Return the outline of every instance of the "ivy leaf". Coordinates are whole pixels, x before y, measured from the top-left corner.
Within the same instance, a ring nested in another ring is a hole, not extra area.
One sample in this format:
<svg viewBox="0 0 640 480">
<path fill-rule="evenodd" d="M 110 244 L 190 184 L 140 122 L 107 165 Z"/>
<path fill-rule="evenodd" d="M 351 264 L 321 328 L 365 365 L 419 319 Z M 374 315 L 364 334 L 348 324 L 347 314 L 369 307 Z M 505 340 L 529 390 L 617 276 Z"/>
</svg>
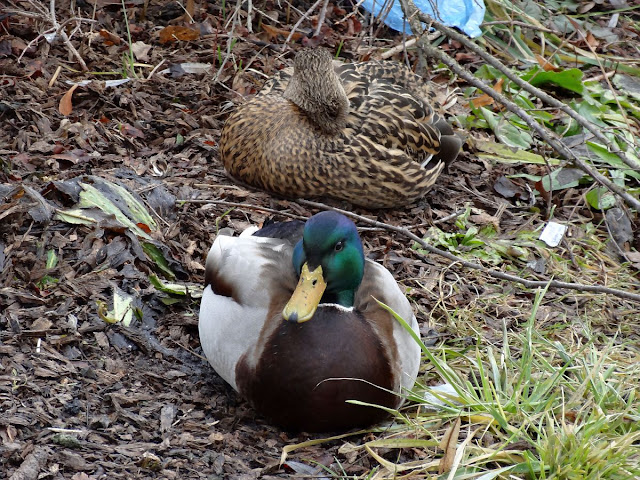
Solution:
<svg viewBox="0 0 640 480">
<path fill-rule="evenodd" d="M 612 207 L 616 204 L 616 200 L 614 195 L 607 189 L 603 187 L 599 187 L 591 190 L 585 195 L 586 200 L 592 208 L 600 210 L 606 210 Z"/>
<path fill-rule="evenodd" d="M 578 186 L 580 180 L 587 175 L 582 170 L 575 168 L 561 168 L 555 170 L 548 175 L 545 175 L 541 180 L 543 188 L 548 192 L 552 189 L 553 191 L 562 190 Z"/>
<path fill-rule="evenodd" d="M 520 129 L 501 116 L 499 117 L 489 110 L 485 108 L 480 108 L 480 111 L 498 139 L 503 143 L 511 147 L 519 148 L 527 150 L 531 148 L 533 140 L 529 133 Z"/>
<path fill-rule="evenodd" d="M 544 71 L 538 68 L 535 68 L 525 74 L 521 77 L 535 87 L 551 83 L 564 89 L 572 91 L 579 94 L 582 94 L 584 90 L 584 86 L 582 82 L 583 74 L 581 70 L 575 68 L 559 71 Z"/>
</svg>

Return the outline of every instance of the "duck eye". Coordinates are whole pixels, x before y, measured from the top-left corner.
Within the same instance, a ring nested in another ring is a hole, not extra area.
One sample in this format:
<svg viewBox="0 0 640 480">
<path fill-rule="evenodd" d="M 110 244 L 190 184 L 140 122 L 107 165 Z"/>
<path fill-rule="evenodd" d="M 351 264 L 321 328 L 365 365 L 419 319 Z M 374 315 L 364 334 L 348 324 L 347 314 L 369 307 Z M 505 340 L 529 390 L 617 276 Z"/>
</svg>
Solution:
<svg viewBox="0 0 640 480">
<path fill-rule="evenodd" d="M 343 250 L 344 246 L 344 241 L 342 240 L 337 243 L 336 244 L 334 248 L 335 251 L 338 252 L 342 250 Z"/>
</svg>

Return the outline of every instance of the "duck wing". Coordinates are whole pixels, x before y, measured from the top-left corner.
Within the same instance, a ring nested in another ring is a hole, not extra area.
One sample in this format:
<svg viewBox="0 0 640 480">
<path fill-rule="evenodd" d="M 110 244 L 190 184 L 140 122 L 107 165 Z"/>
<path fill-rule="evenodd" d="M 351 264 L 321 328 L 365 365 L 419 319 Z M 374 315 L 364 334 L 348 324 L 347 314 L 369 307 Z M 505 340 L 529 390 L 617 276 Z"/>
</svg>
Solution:
<svg viewBox="0 0 640 480">
<path fill-rule="evenodd" d="M 205 269 L 205 287 L 201 302 L 199 318 L 199 331 L 202 348 L 211 365 L 221 377 L 237 390 L 236 367 L 240 357 L 246 354 L 251 358 L 251 352 L 259 342 L 267 319 L 273 317 L 273 310 L 282 309 L 294 290 L 297 280 L 291 262 L 293 243 L 288 240 L 255 236 L 234 237 L 218 234 L 207 257 Z"/>
<path fill-rule="evenodd" d="M 298 220 L 287 221 L 283 222 L 268 220 L 266 220 L 262 228 L 255 232 L 252 236 L 265 237 L 286 240 L 293 246 L 302 238 L 305 225 L 305 222 Z"/>
<path fill-rule="evenodd" d="M 402 373 L 399 379 L 399 385 L 404 389 L 412 389 L 418 373 L 421 354 L 421 349 L 419 345 L 397 320 L 391 317 L 389 313 L 378 304 L 377 300 L 388 306 L 404 320 L 416 334 L 420 336 L 418 323 L 408 300 L 389 271 L 381 265 L 367 259 L 363 281 L 357 292 L 354 306 L 374 327 L 380 338 L 388 341 L 387 348 L 391 358 L 392 365 L 398 362 Z"/>
<path fill-rule="evenodd" d="M 403 65 L 391 62 L 365 62 L 341 65 L 336 70 L 344 84 L 351 108 L 349 120 L 350 134 L 357 132 L 379 142 L 383 146 L 402 150 L 424 166 L 433 157 L 438 161 L 450 162 L 458 155 L 462 143 L 449 125 L 436 111 L 440 106 L 428 84 Z"/>
<path fill-rule="evenodd" d="M 256 96 L 261 96 L 273 94 L 279 95 L 283 94 L 293 74 L 293 67 L 287 67 L 281 70 L 280 70 L 273 75 L 263 86 Z"/>
</svg>

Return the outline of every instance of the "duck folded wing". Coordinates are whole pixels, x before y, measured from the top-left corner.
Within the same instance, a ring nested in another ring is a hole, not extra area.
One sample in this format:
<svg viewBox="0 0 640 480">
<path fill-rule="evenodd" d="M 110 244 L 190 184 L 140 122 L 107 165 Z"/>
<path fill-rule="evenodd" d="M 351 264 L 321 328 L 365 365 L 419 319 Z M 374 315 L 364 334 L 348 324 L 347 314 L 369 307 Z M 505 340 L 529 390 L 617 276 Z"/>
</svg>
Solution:
<svg viewBox="0 0 640 480">
<path fill-rule="evenodd" d="M 366 261 L 364 280 L 356 297 L 355 308 L 363 314 L 380 332 L 379 337 L 393 342 L 389 346 L 389 351 L 396 351 L 401 373 L 399 380 L 401 389 L 412 389 L 419 369 L 421 350 L 418 344 L 397 320 L 391 318 L 389 313 L 379 305 L 378 301 L 388 306 L 405 321 L 414 332 L 419 332 L 419 326 L 410 304 L 406 297 L 389 271 L 381 265 L 371 261 Z"/>
<path fill-rule="evenodd" d="M 249 346 L 257 343 L 271 304 L 276 297 L 281 297 L 283 305 L 295 287 L 296 279 L 290 264 L 291 252 L 291 243 L 282 240 L 252 236 L 246 237 L 234 237 L 219 235 L 214 242 L 207 257 L 205 269 L 205 286 L 200 308 L 199 332 L 201 344 L 206 357 L 223 379 L 237 390 L 235 370 L 240 357 L 248 350 Z"/>
</svg>

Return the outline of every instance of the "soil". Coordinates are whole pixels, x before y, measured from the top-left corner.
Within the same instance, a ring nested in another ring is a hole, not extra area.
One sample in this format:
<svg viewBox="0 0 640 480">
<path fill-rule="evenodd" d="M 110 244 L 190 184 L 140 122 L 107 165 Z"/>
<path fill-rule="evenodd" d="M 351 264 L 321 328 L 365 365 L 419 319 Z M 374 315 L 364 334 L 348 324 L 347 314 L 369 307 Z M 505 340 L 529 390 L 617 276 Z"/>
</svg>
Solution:
<svg viewBox="0 0 640 480">
<path fill-rule="evenodd" d="M 346 475 L 361 475 L 378 465 L 371 456 L 346 450 L 341 439 L 297 450 L 280 466 L 282 447 L 319 436 L 283 432 L 260 417 L 219 378 L 202 357 L 197 334 L 198 290 L 203 281 L 204 259 L 218 228 L 238 230 L 269 219 L 306 218 L 318 210 L 241 186 L 228 179 L 216 155 L 220 129 L 233 104 L 256 92 L 266 77 L 290 63 L 294 52 L 278 50 L 300 15 L 293 7 L 289 18 L 270 0 L 256 6 L 268 15 L 280 10 L 279 25 L 256 12 L 251 33 L 244 11 L 241 24 L 225 25 L 236 6 L 186 2 L 196 21 L 190 24 L 178 2 L 127 0 L 125 18 L 121 1 L 98 0 L 95 12 L 91 2 L 60 2 L 56 10 L 58 24 L 79 16 L 92 22 L 71 20 L 63 27 L 87 68 L 87 72 L 64 41 L 48 42 L 41 34 L 52 27 L 48 2 L 14 1 L 0 16 L 0 443 L 0 478 L 111 478 L 218 478 L 239 479 L 323 475 L 322 465 Z M 434 220 L 447 217 L 468 204 L 490 216 L 507 206 L 502 228 L 517 225 L 515 202 L 498 198 L 491 185 L 509 169 L 491 167 L 464 151 L 423 202 L 395 211 L 350 210 L 393 225 L 412 226 L 413 233 L 424 235 Z M 439 322 L 431 307 L 444 259 L 419 256 L 406 239 L 385 229 L 362 229 L 367 255 L 383 263 L 405 286 L 417 288 L 413 299 L 425 334 L 430 330 L 429 320 L 451 342 L 465 342 Z M 401 44 L 401 39 L 383 27 L 368 38 L 362 13 L 348 17 L 353 7 L 330 5 L 320 36 L 310 38 L 318 12 L 300 24 L 294 44 L 315 43 L 341 52 L 343 59 L 365 59 L 384 47 Z M 115 199 L 112 184 L 122 185 L 140 200 L 158 226 L 138 225 L 150 238 L 144 241 L 105 210 L 104 198 Z M 132 298 L 136 313 L 129 326 L 109 322 L 115 296 Z M 463 307 L 479 292 L 503 287 L 473 287 L 463 283 L 446 302 Z M 180 296 L 161 292 L 151 284 L 151 275 L 189 288 L 194 295 Z M 80 192 L 88 185 L 96 188 L 96 205 L 81 204 Z M 126 59 L 131 44 L 136 48 L 136 78 Z M 358 433 L 346 439 L 356 446 L 376 433 Z M 447 73 L 431 72 L 432 78 L 451 90 Z M 70 222 L 70 214 L 90 217 L 84 224 Z M 408 448 L 401 453 L 409 460 L 419 454 Z M 229 36 L 234 37 L 232 55 L 226 56 Z M 128 80 L 121 85 L 107 86 L 104 80 Z M 91 80 L 90 84 L 72 87 L 71 81 Z M 257 29 L 260 17 L 273 28 Z M 412 53 L 407 60 L 414 67 L 419 61 Z M 442 275 L 454 281 L 458 275 L 452 271 Z M 302 13 L 311 5 L 295 4 Z M 453 229 L 452 220 L 440 226 Z M 446 41 L 441 48 L 454 50 Z"/>
</svg>

